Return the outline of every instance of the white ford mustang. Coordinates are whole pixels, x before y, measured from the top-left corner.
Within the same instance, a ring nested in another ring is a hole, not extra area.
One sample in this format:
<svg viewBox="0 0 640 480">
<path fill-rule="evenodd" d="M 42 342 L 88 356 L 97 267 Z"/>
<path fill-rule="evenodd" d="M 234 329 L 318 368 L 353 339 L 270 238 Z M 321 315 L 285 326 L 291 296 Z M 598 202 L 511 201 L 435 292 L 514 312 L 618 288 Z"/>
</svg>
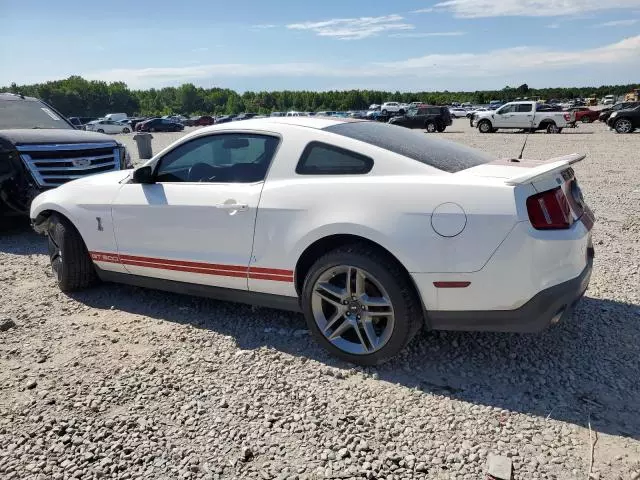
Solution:
<svg viewBox="0 0 640 480">
<path fill-rule="evenodd" d="M 584 202 L 571 165 L 584 157 L 576 154 L 544 161 L 498 160 L 472 149 L 396 126 L 376 122 L 324 118 L 289 117 L 241 121 L 200 129 L 182 138 L 137 169 L 107 173 L 73 181 L 36 197 L 30 211 L 35 230 L 48 234 L 51 264 L 62 291 L 85 288 L 99 279 L 304 312 L 310 331 L 323 346 L 339 357 L 364 366 L 377 363 L 399 352 L 423 325 L 428 329 L 536 332 L 566 316 L 587 288 L 592 266 L 592 213 Z"/>
</svg>

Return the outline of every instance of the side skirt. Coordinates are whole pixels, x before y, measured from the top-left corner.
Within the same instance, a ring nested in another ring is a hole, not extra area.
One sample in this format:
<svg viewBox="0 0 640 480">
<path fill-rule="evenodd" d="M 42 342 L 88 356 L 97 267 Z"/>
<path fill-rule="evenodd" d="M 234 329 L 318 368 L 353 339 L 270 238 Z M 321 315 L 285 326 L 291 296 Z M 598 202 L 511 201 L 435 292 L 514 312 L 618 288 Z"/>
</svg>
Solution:
<svg viewBox="0 0 640 480">
<path fill-rule="evenodd" d="M 140 287 L 166 291 L 175 293 L 208 298 L 224 301 L 243 303 L 263 307 L 302 313 L 300 305 L 297 297 L 292 297 L 210 286 L 136 275 L 126 274 L 104 270 L 95 266 L 97 274 L 102 281 L 124 284 Z"/>
</svg>

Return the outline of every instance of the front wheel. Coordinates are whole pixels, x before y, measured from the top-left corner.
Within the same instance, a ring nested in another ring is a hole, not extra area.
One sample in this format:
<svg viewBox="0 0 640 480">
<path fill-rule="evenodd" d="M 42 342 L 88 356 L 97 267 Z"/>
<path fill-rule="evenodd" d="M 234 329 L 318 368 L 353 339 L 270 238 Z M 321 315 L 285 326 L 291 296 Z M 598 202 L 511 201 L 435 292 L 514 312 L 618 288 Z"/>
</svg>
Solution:
<svg viewBox="0 0 640 480">
<path fill-rule="evenodd" d="M 614 126 L 615 132 L 623 134 L 630 133 L 634 130 L 631 121 L 627 119 L 620 119 L 615 122 Z"/>
<path fill-rule="evenodd" d="M 586 116 L 583 116 L 581 120 L 583 124 L 584 123 L 591 123 L 592 121 L 590 117 L 585 115 Z"/>
<path fill-rule="evenodd" d="M 411 340 L 423 324 L 419 300 L 406 274 L 395 260 L 364 244 L 351 244 L 333 250 L 316 261 L 305 278 L 301 298 L 303 311 L 310 331 L 317 341 L 331 353 L 344 360 L 359 365 L 376 365 L 400 352 Z"/>
<path fill-rule="evenodd" d="M 126 128 L 123 128 L 122 133 L 127 134 L 131 132 L 131 131 L 128 127 L 124 127 Z"/>
<path fill-rule="evenodd" d="M 53 214 L 49 220 L 49 225 L 47 230 L 49 255 L 53 272 L 60 289 L 64 291 L 73 291 L 85 288 L 96 282 L 97 276 L 91 258 L 84 242 L 78 231 L 66 218 Z"/>
<path fill-rule="evenodd" d="M 385 109 L 386 110 L 382 110 L 381 113 L 383 115 L 387 115 L 388 113 L 389 112 Z"/>
<path fill-rule="evenodd" d="M 103 133 L 104 135 L 105 131 L 102 129 L 98 129 L 97 132 L 99 133 Z"/>
<path fill-rule="evenodd" d="M 491 122 L 487 120 L 483 120 L 479 122 L 478 127 L 479 131 L 482 133 L 491 133 L 493 130 Z"/>
<path fill-rule="evenodd" d="M 430 122 L 426 122 L 425 126 L 425 130 L 429 133 L 432 133 L 436 131 L 437 130 L 436 125 L 434 122 L 428 121 Z"/>
</svg>

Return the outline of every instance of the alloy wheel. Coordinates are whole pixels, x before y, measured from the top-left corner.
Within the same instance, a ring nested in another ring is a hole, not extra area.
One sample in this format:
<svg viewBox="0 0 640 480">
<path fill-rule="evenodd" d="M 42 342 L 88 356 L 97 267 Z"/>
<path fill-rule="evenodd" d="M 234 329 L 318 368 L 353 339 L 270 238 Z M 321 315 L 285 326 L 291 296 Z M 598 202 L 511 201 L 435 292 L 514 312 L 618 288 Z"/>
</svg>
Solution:
<svg viewBox="0 0 640 480">
<path fill-rule="evenodd" d="M 358 355 L 367 355 L 380 350 L 389 340 L 393 332 L 395 321 L 393 307 L 389 296 L 379 280 L 364 269 L 346 265 L 329 268 L 321 274 L 314 286 L 311 302 L 312 311 L 317 326 L 321 334 L 337 348 L 347 353 Z"/>
<path fill-rule="evenodd" d="M 620 133 L 628 133 L 632 131 L 632 125 L 630 121 L 626 119 L 621 119 L 616 122 L 615 127 L 616 131 Z"/>
</svg>

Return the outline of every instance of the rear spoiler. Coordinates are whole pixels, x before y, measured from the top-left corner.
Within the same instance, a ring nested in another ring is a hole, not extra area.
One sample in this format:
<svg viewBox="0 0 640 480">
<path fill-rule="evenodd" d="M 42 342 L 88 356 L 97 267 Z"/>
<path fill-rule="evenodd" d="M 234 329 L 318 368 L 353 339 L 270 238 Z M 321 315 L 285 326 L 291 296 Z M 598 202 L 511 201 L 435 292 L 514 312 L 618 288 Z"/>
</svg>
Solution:
<svg viewBox="0 0 640 480">
<path fill-rule="evenodd" d="M 534 182 L 542 177 L 564 170 L 570 166 L 583 160 L 587 156 L 584 154 L 573 153 L 568 155 L 552 158 L 543 162 L 538 166 L 530 169 L 524 174 L 509 179 L 504 182 L 508 185 L 521 185 L 521 184 Z"/>
</svg>

